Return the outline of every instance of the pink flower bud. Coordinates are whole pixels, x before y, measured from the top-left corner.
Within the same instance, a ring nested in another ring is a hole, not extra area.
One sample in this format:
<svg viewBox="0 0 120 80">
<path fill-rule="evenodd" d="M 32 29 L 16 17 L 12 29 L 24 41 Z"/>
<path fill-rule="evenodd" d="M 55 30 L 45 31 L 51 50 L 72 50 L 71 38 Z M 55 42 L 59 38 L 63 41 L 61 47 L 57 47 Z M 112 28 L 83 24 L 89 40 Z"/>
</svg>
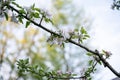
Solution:
<svg viewBox="0 0 120 80">
<path fill-rule="evenodd" d="M 107 51 L 103 50 L 104 53 L 107 59 L 108 58 L 113 54 L 109 51 Z"/>
<path fill-rule="evenodd" d="M 60 71 L 59 69 L 57 72 L 58 75 L 61 75 L 62 73 L 61 69 Z"/>
<path fill-rule="evenodd" d="M 68 71 L 65 73 L 70 75 L 71 73 L 71 71 Z"/>
</svg>

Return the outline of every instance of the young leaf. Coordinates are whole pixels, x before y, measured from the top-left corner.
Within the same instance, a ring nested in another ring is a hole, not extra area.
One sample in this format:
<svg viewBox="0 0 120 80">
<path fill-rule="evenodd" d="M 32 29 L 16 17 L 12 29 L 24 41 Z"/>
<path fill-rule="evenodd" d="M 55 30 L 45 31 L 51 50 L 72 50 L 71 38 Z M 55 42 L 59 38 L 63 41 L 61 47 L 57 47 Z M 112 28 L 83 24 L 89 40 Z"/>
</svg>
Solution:
<svg viewBox="0 0 120 80">
<path fill-rule="evenodd" d="M 44 18 L 45 22 L 49 22 L 53 24 L 52 20 L 48 18 Z"/>
<path fill-rule="evenodd" d="M 25 25 L 26 29 L 30 24 L 30 22 L 28 21 L 26 21 L 26 27 Z"/>
<path fill-rule="evenodd" d="M 32 15 L 36 18 L 40 18 L 39 13 L 37 13 L 37 12 Z"/>
<path fill-rule="evenodd" d="M 35 2 L 31 7 L 32 10 L 34 10 L 35 6 Z"/>
<path fill-rule="evenodd" d="M 29 63 L 29 59 L 28 58 L 24 60 L 25 64 L 28 64 Z"/>
<path fill-rule="evenodd" d="M 8 19 L 8 15 L 5 11 L 4 14 L 7 21 Z"/>
<path fill-rule="evenodd" d="M 20 5 L 15 2 L 13 2 L 11 3 L 19 8 L 23 9 Z"/>
<path fill-rule="evenodd" d="M 93 64 L 93 60 L 89 60 L 89 65 L 92 65 Z"/>
<path fill-rule="evenodd" d="M 89 38 L 91 37 L 87 34 L 85 34 L 84 37 Z"/>
<path fill-rule="evenodd" d="M 87 31 L 82 27 L 81 26 L 81 30 L 80 30 L 82 34 L 87 34 Z"/>
<path fill-rule="evenodd" d="M 87 54 L 88 56 L 92 56 L 93 54 L 89 52 Z"/>
<path fill-rule="evenodd" d="M 100 61 L 97 62 L 101 65 L 102 65 L 102 62 Z"/>
<path fill-rule="evenodd" d="M 32 9 L 35 10 L 39 12 L 41 11 L 39 10 L 41 9 L 37 8 Z"/>
<path fill-rule="evenodd" d="M 23 17 L 19 16 L 18 18 L 19 22 L 23 24 L 23 19 L 22 21 Z"/>
<path fill-rule="evenodd" d="M 21 9 L 20 11 L 19 9 L 20 14 L 25 14 L 27 13 L 23 10 L 25 9 Z"/>
</svg>

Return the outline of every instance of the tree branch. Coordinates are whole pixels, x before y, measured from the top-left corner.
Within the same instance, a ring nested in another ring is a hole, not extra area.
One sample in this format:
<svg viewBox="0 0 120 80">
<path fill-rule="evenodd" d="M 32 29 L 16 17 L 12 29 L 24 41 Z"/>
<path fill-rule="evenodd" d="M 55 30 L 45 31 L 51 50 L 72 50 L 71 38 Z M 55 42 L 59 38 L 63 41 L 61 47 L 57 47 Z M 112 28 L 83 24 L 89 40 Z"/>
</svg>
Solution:
<svg viewBox="0 0 120 80">
<path fill-rule="evenodd" d="M 106 60 L 107 59 L 102 58 L 104 57 L 100 55 L 100 53 L 89 49 L 89 48 L 86 47 L 70 39 L 67 39 L 67 41 L 82 48 L 89 52 L 94 54 L 95 55 L 99 57 L 99 58 L 105 66 L 106 67 L 108 67 L 116 76 L 120 77 L 120 73 L 117 72 Z M 13 7 L 13 6 L 6 4 L 7 8 L 8 7 L 22 16 L 27 20 L 34 24 L 35 25 L 50 33 L 55 35 L 63 37 L 63 36 L 46 28 L 40 24 L 39 24 L 36 22 L 32 20 L 25 15 L 21 14 L 18 10 Z"/>
<path fill-rule="evenodd" d="M 51 79 L 53 78 L 54 79 L 81 79 L 85 78 L 85 76 L 77 77 L 55 77 L 51 76 L 51 77 L 48 78 Z"/>
</svg>

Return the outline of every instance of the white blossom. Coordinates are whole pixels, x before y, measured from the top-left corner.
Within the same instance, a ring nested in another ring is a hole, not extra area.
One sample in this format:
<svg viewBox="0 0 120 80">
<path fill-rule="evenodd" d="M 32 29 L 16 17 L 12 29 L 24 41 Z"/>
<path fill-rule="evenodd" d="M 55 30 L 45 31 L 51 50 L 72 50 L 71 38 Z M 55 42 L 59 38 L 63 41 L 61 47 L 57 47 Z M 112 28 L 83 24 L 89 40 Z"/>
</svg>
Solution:
<svg viewBox="0 0 120 80">
<path fill-rule="evenodd" d="M 32 7 L 24 7 L 25 10 L 28 18 L 30 18 L 30 14 L 34 11 L 30 8 Z"/>
<path fill-rule="evenodd" d="M 18 21 L 14 13 L 12 13 L 11 20 L 13 22 L 18 23 Z"/>
<path fill-rule="evenodd" d="M 68 71 L 65 73 L 71 75 L 73 73 L 70 71 Z"/>
<path fill-rule="evenodd" d="M 48 13 L 50 12 L 46 9 L 41 9 L 41 13 L 45 14 L 42 16 L 44 16 L 51 19 L 52 17 L 51 13 Z"/>
<path fill-rule="evenodd" d="M 104 54 L 106 58 L 108 58 L 113 54 L 109 51 L 107 51 L 103 50 Z"/>
<path fill-rule="evenodd" d="M 62 73 L 61 69 L 60 71 L 59 69 L 57 72 L 58 75 L 61 75 Z"/>
<path fill-rule="evenodd" d="M 106 51 L 105 56 L 106 54 L 106 58 L 108 58 L 113 54 L 110 52 Z"/>
</svg>

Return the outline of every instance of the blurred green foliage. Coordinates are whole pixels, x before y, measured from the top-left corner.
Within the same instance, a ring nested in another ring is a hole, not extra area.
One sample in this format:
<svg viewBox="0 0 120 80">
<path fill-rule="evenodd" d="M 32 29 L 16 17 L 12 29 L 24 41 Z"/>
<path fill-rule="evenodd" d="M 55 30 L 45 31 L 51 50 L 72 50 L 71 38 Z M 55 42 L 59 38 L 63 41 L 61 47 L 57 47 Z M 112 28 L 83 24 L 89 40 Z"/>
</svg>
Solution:
<svg viewBox="0 0 120 80">
<path fill-rule="evenodd" d="M 77 60 L 83 57 L 80 56 L 86 56 L 82 53 L 85 53 L 85 51 L 74 46 L 69 44 L 66 44 L 65 47 L 61 47 L 57 45 L 53 45 L 52 48 L 49 43 L 46 42 L 47 38 L 49 35 L 37 28 L 30 24 L 30 22 L 26 22 L 26 27 L 28 27 L 29 28 L 25 29 L 22 27 L 24 23 L 22 22 L 24 21 L 22 16 L 20 15 L 17 16 L 19 20 L 22 24 L 19 25 L 18 23 L 12 22 L 10 21 L 13 21 L 10 15 L 6 15 L 6 13 L 5 13 L 7 21 L 3 19 L 0 22 L 0 45 L 1 50 L 0 55 L 0 72 L 4 73 L 3 69 L 7 67 L 8 68 L 9 66 L 10 70 L 7 70 L 9 76 L 7 76 L 7 79 L 11 80 L 20 79 L 22 79 L 21 78 L 25 80 L 30 79 L 35 80 L 39 77 L 31 74 L 29 75 L 18 74 L 20 73 L 15 70 L 17 70 L 16 65 L 16 61 L 21 58 L 23 59 L 25 58 L 29 58 L 30 60 L 30 64 L 36 65 L 44 67 L 44 69 L 47 69 L 48 67 L 53 70 L 60 70 L 65 72 L 68 71 L 75 71 L 75 69 L 81 66 L 82 68 L 84 65 L 84 60 L 86 61 L 86 59 L 79 61 Z M 75 28 L 79 30 L 80 28 L 82 33 L 83 34 L 87 34 L 86 32 L 82 27 L 82 30 L 81 27 L 83 24 L 86 24 L 85 28 L 86 27 L 89 31 L 90 25 L 91 27 L 91 22 L 89 22 L 89 19 L 84 16 L 84 12 L 81 10 L 78 11 L 74 5 L 73 5 L 71 0 L 52 0 L 52 3 L 50 4 L 54 5 L 50 8 L 56 13 L 53 16 L 52 20 L 54 24 L 55 27 L 53 28 L 58 29 L 62 27 L 60 26 L 64 27 L 64 26 L 68 28 Z M 30 13 L 30 17 L 33 18 L 31 15 L 34 15 L 35 18 L 43 17 L 38 14 L 40 9 L 34 8 L 34 5 L 32 5 L 32 9 L 34 9 L 37 11 L 35 12 Z M 14 4 L 20 8 L 22 10 L 18 10 L 22 13 L 20 14 L 24 14 L 26 13 L 21 6 L 17 5 L 18 4 L 12 3 Z M 2 75 L 0 75 L 1 79 L 3 79 L 4 80 L 5 78 L 4 74 Z M 51 22 L 47 16 L 45 19 L 45 20 Z M 90 37 L 87 35 L 86 35 L 86 37 Z M 28 62 L 24 63 L 25 64 Z"/>
</svg>

